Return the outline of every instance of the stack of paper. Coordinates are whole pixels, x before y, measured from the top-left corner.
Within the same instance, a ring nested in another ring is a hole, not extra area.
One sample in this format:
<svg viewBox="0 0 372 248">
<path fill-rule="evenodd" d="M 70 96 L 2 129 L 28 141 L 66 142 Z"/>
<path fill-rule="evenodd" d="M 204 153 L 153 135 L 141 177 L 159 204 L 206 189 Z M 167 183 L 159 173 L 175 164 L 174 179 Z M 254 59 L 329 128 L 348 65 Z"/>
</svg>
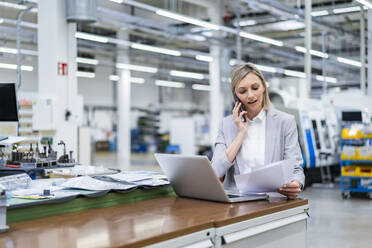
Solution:
<svg viewBox="0 0 372 248">
<path fill-rule="evenodd" d="M 249 193 L 268 192 L 275 192 L 281 187 L 285 184 L 289 183 L 292 179 L 294 168 L 296 161 L 295 159 L 289 159 L 277 162 L 276 162 L 260 168 L 252 170 L 250 173 L 235 176 L 235 180 L 237 187 L 240 192 L 245 194 Z"/>
</svg>

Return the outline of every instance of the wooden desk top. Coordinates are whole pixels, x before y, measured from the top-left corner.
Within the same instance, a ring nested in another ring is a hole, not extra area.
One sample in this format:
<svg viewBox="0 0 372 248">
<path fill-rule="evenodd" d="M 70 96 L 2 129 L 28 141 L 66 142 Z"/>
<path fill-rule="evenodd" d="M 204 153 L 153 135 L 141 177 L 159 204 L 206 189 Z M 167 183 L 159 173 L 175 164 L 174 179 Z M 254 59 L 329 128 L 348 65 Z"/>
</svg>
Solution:
<svg viewBox="0 0 372 248">
<path fill-rule="evenodd" d="M 71 248 L 78 247 L 141 247 L 213 227 L 222 226 L 308 204 L 307 200 L 301 199 L 276 202 L 260 201 L 230 204 L 174 197 L 168 197 L 98 209 L 94 209 L 56 216 L 10 224 L 10 230 L 6 233 L 0 235 L 0 247 L 67 247 Z"/>
</svg>

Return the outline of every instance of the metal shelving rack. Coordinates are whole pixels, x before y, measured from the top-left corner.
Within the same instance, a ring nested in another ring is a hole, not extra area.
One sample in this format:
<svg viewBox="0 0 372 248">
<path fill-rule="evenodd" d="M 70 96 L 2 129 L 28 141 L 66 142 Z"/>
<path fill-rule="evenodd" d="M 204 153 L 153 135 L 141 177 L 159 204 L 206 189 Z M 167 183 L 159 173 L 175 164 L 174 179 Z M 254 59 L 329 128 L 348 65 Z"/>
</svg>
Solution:
<svg viewBox="0 0 372 248">
<path fill-rule="evenodd" d="M 340 185 L 341 189 L 341 194 L 344 199 L 348 198 L 350 196 L 350 192 L 360 192 L 371 193 L 372 191 L 372 158 L 366 159 L 347 159 L 341 155 L 340 161 L 341 181 Z M 356 148 L 358 148 L 362 145 L 369 144 L 370 146 L 372 142 L 372 138 L 341 138 L 340 141 L 341 151 L 343 151 L 343 146 L 348 145 L 355 145 Z M 360 171 L 366 168 L 371 169 L 369 173 L 363 173 Z M 365 179 L 371 179 L 371 182 L 367 182 L 364 186 L 361 181 Z M 355 157 L 360 158 L 358 153 L 358 149 L 356 149 Z M 348 169 L 351 168 L 350 172 L 346 172 L 346 169 Z M 370 164 L 371 166 L 366 166 Z"/>
</svg>

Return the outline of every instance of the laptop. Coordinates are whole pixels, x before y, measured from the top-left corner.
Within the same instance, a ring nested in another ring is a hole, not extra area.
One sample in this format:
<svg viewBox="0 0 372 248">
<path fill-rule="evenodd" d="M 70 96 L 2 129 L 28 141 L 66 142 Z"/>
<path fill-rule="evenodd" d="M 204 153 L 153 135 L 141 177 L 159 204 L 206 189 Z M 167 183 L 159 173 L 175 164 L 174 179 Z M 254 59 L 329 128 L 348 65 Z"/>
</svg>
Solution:
<svg viewBox="0 0 372 248">
<path fill-rule="evenodd" d="M 268 199 L 267 195 L 263 193 L 246 195 L 236 192 L 228 194 L 224 189 L 221 183 L 214 172 L 211 164 L 209 160 L 206 156 L 190 155 L 160 154 L 156 152 L 154 155 L 161 168 L 167 177 L 176 193 L 180 196 L 228 203 L 257 200 Z"/>
</svg>

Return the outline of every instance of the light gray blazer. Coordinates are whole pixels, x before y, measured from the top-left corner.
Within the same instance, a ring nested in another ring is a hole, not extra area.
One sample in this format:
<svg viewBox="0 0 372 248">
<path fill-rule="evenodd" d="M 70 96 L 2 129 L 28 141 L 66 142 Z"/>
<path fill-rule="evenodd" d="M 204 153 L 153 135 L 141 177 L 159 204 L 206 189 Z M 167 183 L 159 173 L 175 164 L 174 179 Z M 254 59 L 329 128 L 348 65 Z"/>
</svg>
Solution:
<svg viewBox="0 0 372 248">
<path fill-rule="evenodd" d="M 298 141 L 298 134 L 295 119 L 292 115 L 271 108 L 267 110 L 266 121 L 265 155 L 265 165 L 278 161 L 290 158 L 295 158 L 297 162 L 294 169 L 292 180 L 297 180 L 303 187 L 305 178 L 302 167 L 303 161 L 300 148 Z M 240 160 L 238 155 L 232 164 L 227 160 L 226 151 L 227 147 L 233 142 L 238 133 L 238 129 L 233 121 L 233 116 L 229 115 L 222 120 L 220 124 L 217 137 L 215 143 L 215 148 L 212 160 L 212 165 L 215 172 L 218 177 L 225 177 L 223 184 L 224 188 L 231 190 L 236 189 L 234 175 L 240 174 L 238 164 L 243 163 L 244 162 Z"/>
</svg>

